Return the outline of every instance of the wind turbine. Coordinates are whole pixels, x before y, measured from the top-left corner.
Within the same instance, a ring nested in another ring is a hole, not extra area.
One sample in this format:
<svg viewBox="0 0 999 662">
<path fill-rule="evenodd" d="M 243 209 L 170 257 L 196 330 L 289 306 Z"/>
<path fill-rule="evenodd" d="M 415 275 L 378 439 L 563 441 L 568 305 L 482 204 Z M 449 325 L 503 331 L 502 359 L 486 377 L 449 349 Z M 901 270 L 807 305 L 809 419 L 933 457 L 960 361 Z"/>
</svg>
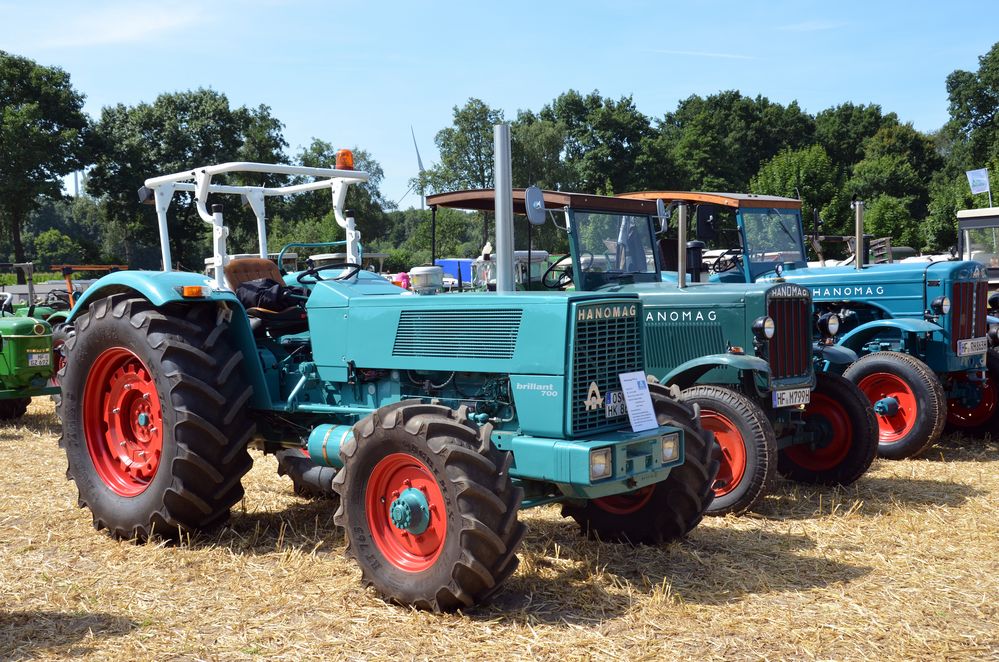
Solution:
<svg viewBox="0 0 999 662">
<path fill-rule="evenodd" d="M 411 134 L 417 159 L 418 167 L 418 178 L 416 182 L 410 186 L 404 194 L 396 204 L 397 207 L 408 194 L 416 188 L 419 187 L 420 198 L 421 202 L 421 210 L 425 210 L 425 197 L 423 196 L 422 183 L 422 179 L 425 171 L 419 151 L 415 136 L 415 132 L 411 124 Z"/>
</svg>

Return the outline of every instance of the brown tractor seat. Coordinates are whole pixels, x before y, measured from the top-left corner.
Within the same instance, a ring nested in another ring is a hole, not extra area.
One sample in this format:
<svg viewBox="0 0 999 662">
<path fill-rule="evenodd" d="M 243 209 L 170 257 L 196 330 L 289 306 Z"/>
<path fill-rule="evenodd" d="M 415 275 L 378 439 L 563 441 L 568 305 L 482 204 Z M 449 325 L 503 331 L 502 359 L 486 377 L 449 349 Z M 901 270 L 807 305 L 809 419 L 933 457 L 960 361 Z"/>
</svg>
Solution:
<svg viewBox="0 0 999 662">
<path fill-rule="evenodd" d="M 243 258 L 235 260 L 231 260 L 226 266 L 224 270 L 226 281 L 231 289 L 236 290 L 240 284 L 252 280 L 267 278 L 279 282 L 283 282 L 283 278 L 277 264 L 268 259 L 262 258 Z"/>
<path fill-rule="evenodd" d="M 245 308 L 250 320 L 250 326 L 255 336 L 267 334 L 272 336 L 304 332 L 308 328 L 307 315 L 303 305 L 298 303 L 281 310 L 273 310 L 259 306 Z M 235 291 L 243 284 L 256 280 L 267 279 L 277 284 L 285 282 L 278 266 L 270 260 L 262 258 L 242 258 L 230 261 L 225 268 L 225 278 L 230 287 Z"/>
</svg>

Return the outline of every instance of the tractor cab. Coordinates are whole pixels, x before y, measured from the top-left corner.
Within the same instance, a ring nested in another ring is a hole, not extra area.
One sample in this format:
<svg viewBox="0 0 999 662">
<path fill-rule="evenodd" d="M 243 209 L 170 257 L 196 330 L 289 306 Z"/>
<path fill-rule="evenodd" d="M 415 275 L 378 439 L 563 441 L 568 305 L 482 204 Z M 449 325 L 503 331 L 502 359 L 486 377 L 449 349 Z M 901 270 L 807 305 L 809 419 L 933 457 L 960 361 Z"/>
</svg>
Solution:
<svg viewBox="0 0 999 662">
<path fill-rule="evenodd" d="M 957 211 L 958 225 L 958 258 L 962 260 L 973 260 L 982 264 L 986 269 L 990 290 L 994 291 L 999 288 L 999 207 L 962 210 Z"/>
</svg>

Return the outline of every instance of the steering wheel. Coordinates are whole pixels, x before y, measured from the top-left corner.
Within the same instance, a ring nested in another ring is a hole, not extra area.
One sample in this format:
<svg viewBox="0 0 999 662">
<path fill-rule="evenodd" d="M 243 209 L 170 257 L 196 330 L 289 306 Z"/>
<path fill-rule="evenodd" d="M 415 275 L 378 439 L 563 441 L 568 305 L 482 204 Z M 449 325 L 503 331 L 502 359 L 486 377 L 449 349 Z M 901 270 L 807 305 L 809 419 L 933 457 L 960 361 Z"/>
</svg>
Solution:
<svg viewBox="0 0 999 662">
<path fill-rule="evenodd" d="M 571 254 L 564 254 L 549 266 L 544 273 L 541 280 L 543 286 L 549 289 L 560 289 L 567 286 L 573 282 L 573 278 L 571 266 L 571 261 L 567 263 L 563 261 L 571 258 Z M 555 273 L 561 269 L 557 276 Z"/>
<path fill-rule="evenodd" d="M 362 265 L 354 263 L 346 263 L 344 264 L 325 264 L 308 268 L 300 273 L 296 278 L 299 283 L 304 285 L 326 280 L 333 280 L 335 281 L 346 280 L 354 276 L 363 269 Z M 344 273 L 332 279 L 325 279 L 320 276 L 319 272 L 331 269 L 345 269 Z M 311 277 L 314 280 L 302 280 L 307 277 Z"/>
<path fill-rule="evenodd" d="M 718 273 L 738 268 L 742 252 L 740 248 L 729 248 L 717 257 L 710 267 L 711 273 Z"/>
</svg>

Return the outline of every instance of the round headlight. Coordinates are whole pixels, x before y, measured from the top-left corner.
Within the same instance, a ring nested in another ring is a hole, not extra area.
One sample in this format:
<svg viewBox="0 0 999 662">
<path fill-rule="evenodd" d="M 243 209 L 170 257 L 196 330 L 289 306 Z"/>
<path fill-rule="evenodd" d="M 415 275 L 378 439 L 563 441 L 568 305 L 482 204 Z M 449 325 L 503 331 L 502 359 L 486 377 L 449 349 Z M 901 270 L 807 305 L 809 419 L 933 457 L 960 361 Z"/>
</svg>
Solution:
<svg viewBox="0 0 999 662">
<path fill-rule="evenodd" d="M 838 315 L 833 313 L 823 313 L 819 318 L 817 323 L 818 329 L 823 336 L 830 337 L 837 335 L 840 327 L 840 319 Z"/>
<path fill-rule="evenodd" d="M 756 320 L 753 326 L 754 333 L 761 339 L 772 339 L 775 333 L 775 324 L 773 319 L 768 316 L 763 316 Z"/>
<path fill-rule="evenodd" d="M 950 312 L 951 306 L 950 300 L 945 296 L 938 296 L 932 303 L 932 307 L 935 312 L 946 315 Z"/>
</svg>

